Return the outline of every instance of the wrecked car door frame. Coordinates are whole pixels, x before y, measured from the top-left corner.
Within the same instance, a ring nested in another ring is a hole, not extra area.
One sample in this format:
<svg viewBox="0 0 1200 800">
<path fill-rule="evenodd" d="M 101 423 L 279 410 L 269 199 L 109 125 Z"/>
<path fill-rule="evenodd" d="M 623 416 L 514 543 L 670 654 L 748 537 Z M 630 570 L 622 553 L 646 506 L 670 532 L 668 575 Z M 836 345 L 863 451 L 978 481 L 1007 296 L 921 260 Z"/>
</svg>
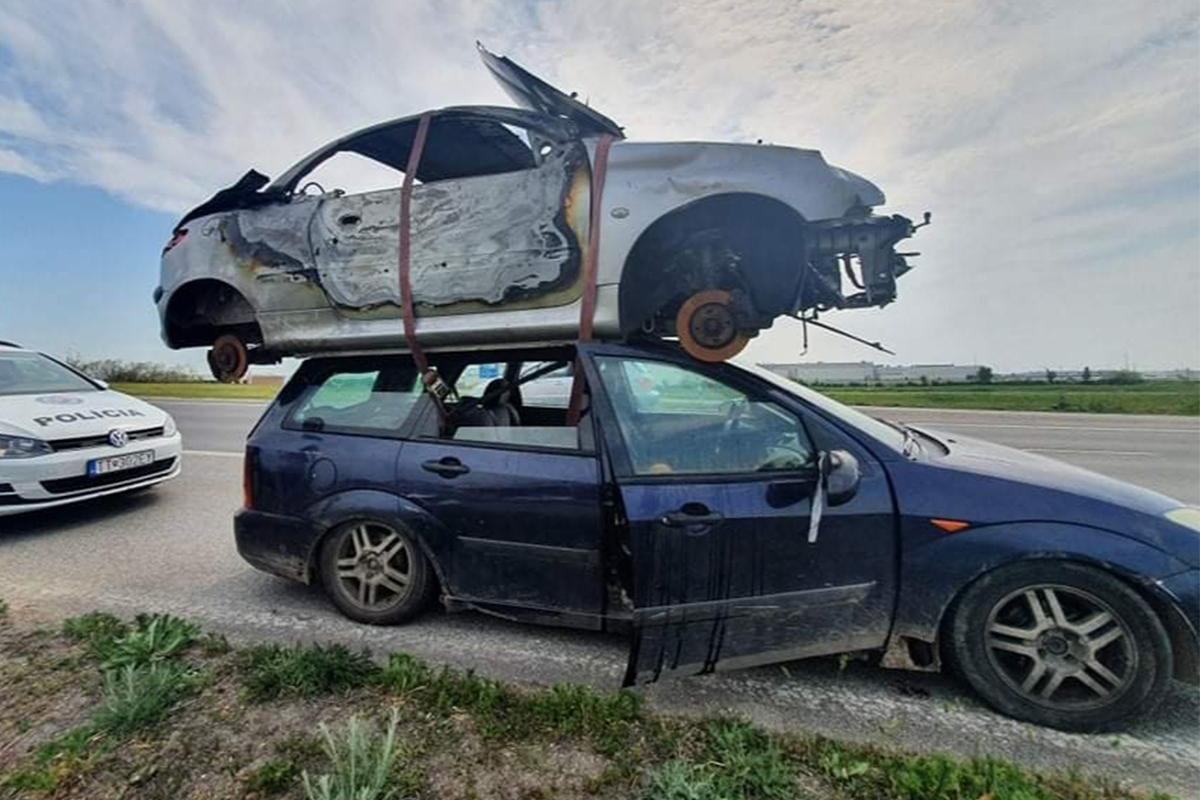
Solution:
<svg viewBox="0 0 1200 800">
<path fill-rule="evenodd" d="M 742 371 L 724 364 L 701 369 L 694 361 L 666 351 L 652 354 L 615 345 L 589 343 L 580 347 L 620 512 L 619 551 L 626 559 L 633 606 L 633 632 L 625 685 L 651 682 L 668 675 L 699 674 L 843 652 L 882 648 L 891 630 L 898 578 L 897 521 L 886 472 L 869 450 L 812 409 Z M 605 357 L 628 361 L 654 361 L 689 369 L 794 415 L 804 435 L 822 455 L 836 450 L 851 454 L 861 467 L 861 479 L 852 499 L 824 509 L 815 543 L 808 541 L 810 514 L 818 480 L 815 466 L 769 474 L 635 474 L 622 434 L 614 399 L 600 376 L 596 359 Z"/>
</svg>

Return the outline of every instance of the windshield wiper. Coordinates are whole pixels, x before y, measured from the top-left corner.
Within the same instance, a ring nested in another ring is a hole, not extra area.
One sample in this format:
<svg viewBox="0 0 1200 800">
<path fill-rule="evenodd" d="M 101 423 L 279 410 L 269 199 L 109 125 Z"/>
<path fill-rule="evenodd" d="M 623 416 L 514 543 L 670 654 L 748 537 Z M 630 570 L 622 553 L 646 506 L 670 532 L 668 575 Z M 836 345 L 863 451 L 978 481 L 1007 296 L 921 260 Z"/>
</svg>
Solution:
<svg viewBox="0 0 1200 800">
<path fill-rule="evenodd" d="M 918 439 L 909 428 L 901 426 L 897 426 L 903 433 L 904 437 L 904 441 L 902 449 L 902 453 L 905 457 L 912 458 L 914 451 L 920 447 Z"/>
</svg>

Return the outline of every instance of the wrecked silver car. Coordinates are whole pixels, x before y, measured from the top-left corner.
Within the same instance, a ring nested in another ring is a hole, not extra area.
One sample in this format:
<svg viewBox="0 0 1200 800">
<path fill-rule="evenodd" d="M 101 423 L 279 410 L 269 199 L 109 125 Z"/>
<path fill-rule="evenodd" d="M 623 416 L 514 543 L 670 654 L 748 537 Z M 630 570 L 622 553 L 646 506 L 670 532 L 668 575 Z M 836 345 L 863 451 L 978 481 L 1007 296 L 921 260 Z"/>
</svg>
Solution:
<svg viewBox="0 0 1200 800">
<path fill-rule="evenodd" d="M 160 286 L 154 291 L 164 340 L 171 348 L 210 347 L 209 362 L 219 380 L 237 380 L 251 363 L 271 363 L 284 356 L 392 348 L 404 342 L 399 274 L 401 193 L 399 186 L 353 194 L 305 180 L 323 163 L 341 153 L 357 154 L 403 174 L 415 148 L 419 156 L 409 200 L 411 299 L 415 307 L 415 334 L 429 348 L 502 343 L 549 344 L 578 338 L 591 242 L 595 267 L 595 338 L 676 337 L 693 357 L 714 362 L 730 357 L 779 316 L 834 309 L 882 306 L 896 299 L 896 279 L 909 268 L 894 246 L 917 228 L 903 216 L 875 216 L 885 197 L 875 184 L 830 164 L 815 150 L 749 144 L 628 142 L 618 124 L 537 78 L 510 60 L 479 48 L 484 63 L 520 108 L 464 106 L 429 112 L 421 146 L 414 148 L 423 114 L 383 123 L 344 136 L 309 155 L 273 182 L 254 170 L 183 217 L 163 251 Z M 601 212 L 593 216 L 590 204 L 602 187 Z"/>
</svg>

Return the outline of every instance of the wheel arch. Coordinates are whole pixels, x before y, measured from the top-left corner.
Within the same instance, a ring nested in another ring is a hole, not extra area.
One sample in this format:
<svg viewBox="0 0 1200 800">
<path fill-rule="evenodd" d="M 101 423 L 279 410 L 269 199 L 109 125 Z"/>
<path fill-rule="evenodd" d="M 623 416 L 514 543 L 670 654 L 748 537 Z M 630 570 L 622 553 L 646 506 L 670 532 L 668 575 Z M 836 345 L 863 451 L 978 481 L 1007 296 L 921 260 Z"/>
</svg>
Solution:
<svg viewBox="0 0 1200 800">
<path fill-rule="evenodd" d="M 361 521 L 379 521 L 400 527 L 412 535 L 432 567 L 439 591 L 443 594 L 450 589 L 443 561 L 444 547 L 434 547 L 449 542 L 448 532 L 434 517 L 418 505 L 398 495 L 376 490 L 348 490 L 322 499 L 306 513 L 320 532 L 312 539 L 306 558 L 305 583 L 313 583 L 318 576 L 320 552 L 325 542 L 335 529 L 350 522 Z"/>
<path fill-rule="evenodd" d="M 919 549 L 920 557 L 907 556 L 902 564 L 900 594 L 883 661 L 885 667 L 931 671 L 940 671 L 945 628 L 966 591 L 986 575 L 1026 562 L 1053 560 L 1093 568 L 1115 577 L 1145 600 L 1166 628 L 1174 649 L 1174 676 L 1186 680 L 1200 669 L 1200 644 L 1168 594 L 1155 581 L 1185 569 L 1169 555 L 1136 540 L 1108 531 L 1061 523 L 1022 523 L 983 527 L 952 535 Z M 1077 546 L 1078 539 L 1091 536 L 1099 546 L 1090 551 Z"/>
<path fill-rule="evenodd" d="M 623 336 L 635 333 L 646 319 L 658 311 L 662 302 L 671 298 L 664 291 L 669 282 L 661 279 L 666 268 L 663 256 L 676 251 L 693 237 L 713 231 L 722 231 L 744 247 L 751 248 L 750 259 L 758 265 L 790 260 L 797 265 L 803 255 L 803 217 L 793 206 L 771 196 L 749 192 L 734 192 L 706 196 L 676 207 L 657 218 L 640 233 L 627 254 L 622 266 L 619 293 L 620 325 Z M 771 270 L 760 268 L 751 272 L 751 293 L 763 302 L 778 301 L 780 309 L 764 309 L 764 313 L 782 313 L 782 305 L 792 298 L 800 273 L 798 269 L 771 276 Z"/>
<path fill-rule="evenodd" d="M 229 282 L 217 278 L 205 277 L 191 280 L 176 287 L 167 299 L 162 318 L 164 339 L 167 345 L 173 349 L 210 345 L 221 332 L 235 333 L 246 343 L 261 343 L 263 339 L 255 308 L 245 293 Z"/>
</svg>

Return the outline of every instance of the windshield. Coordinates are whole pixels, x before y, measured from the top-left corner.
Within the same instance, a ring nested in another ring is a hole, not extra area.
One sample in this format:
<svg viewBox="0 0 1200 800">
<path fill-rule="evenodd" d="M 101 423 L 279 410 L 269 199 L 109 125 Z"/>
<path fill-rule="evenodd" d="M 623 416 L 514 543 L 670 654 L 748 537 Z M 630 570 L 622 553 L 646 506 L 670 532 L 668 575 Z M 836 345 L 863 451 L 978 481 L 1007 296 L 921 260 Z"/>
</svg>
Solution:
<svg viewBox="0 0 1200 800">
<path fill-rule="evenodd" d="M 65 392 L 99 391 L 97 386 L 77 373 L 47 357 L 37 353 L 13 351 L 0 353 L 0 396 Z"/>
<path fill-rule="evenodd" d="M 770 382 L 785 392 L 795 396 L 868 435 L 899 452 L 904 452 L 906 436 L 902 428 L 881 421 L 835 401 L 798 383 L 756 365 L 736 362 L 738 367 Z"/>
</svg>

